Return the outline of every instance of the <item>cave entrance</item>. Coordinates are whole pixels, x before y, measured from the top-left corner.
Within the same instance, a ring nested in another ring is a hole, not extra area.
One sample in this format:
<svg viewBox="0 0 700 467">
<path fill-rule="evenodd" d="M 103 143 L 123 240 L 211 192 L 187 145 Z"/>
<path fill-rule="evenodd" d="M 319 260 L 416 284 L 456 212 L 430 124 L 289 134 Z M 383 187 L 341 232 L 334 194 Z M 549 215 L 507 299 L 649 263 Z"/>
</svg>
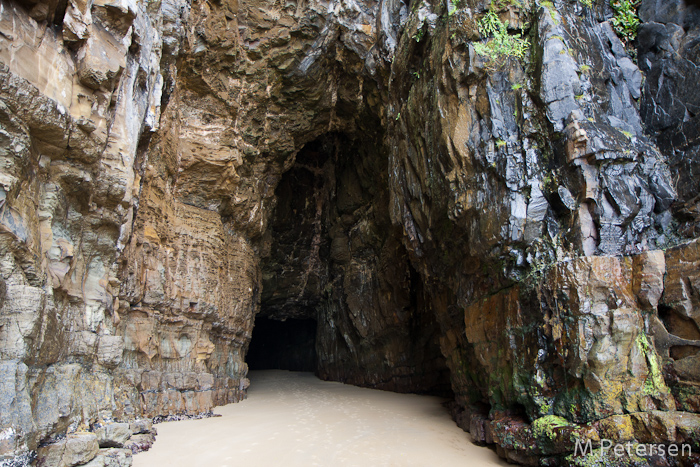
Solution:
<svg viewBox="0 0 700 467">
<path fill-rule="evenodd" d="M 283 321 L 261 317 L 257 317 L 247 357 L 248 366 L 250 370 L 259 370 L 276 369 L 307 372 L 316 372 L 316 321 L 312 319 L 289 319 Z"/>
<path fill-rule="evenodd" d="M 333 139 L 325 138 L 308 144 L 297 154 L 294 165 L 283 175 L 275 190 L 275 206 L 262 242 L 263 257 L 262 264 L 262 290 L 260 311 L 256 317 L 246 360 L 250 370 L 280 369 L 292 371 L 317 372 L 318 364 L 316 345 L 318 311 L 321 306 L 323 291 L 328 282 L 328 254 L 329 244 L 326 219 L 331 190 L 328 186 L 332 179 L 332 165 L 329 161 L 335 147 Z"/>
<path fill-rule="evenodd" d="M 259 313 L 256 317 L 247 358 L 250 370 L 273 369 L 312 371 L 320 378 L 391 391 L 442 394 L 450 394 L 449 371 L 439 346 L 440 327 L 425 295 L 421 276 L 413 266 L 403 242 L 403 228 L 393 224 L 390 217 L 388 155 L 381 144 L 381 135 L 367 131 L 360 139 L 330 132 L 307 144 L 297 153 L 294 163 L 281 177 L 275 191 L 275 204 L 260 244 L 262 283 Z"/>
</svg>

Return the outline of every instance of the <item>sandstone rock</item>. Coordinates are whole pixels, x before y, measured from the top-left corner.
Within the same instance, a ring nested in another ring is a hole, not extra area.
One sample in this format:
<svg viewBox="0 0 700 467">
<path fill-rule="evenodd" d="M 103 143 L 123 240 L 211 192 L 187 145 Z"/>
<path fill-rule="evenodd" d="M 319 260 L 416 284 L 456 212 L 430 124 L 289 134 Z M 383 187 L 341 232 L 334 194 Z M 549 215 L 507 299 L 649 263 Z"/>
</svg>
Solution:
<svg viewBox="0 0 700 467">
<path fill-rule="evenodd" d="M 71 333 L 71 350 L 74 355 L 91 356 L 95 354 L 98 337 L 94 332 L 88 331 L 81 331 L 77 332 Z"/>
<path fill-rule="evenodd" d="M 130 467 L 132 464 L 132 452 L 128 449 L 120 449 L 110 448 L 108 449 L 100 449 L 98 455 L 93 460 L 83 465 L 86 467 Z"/>
<path fill-rule="evenodd" d="M 633 440 L 635 436 L 635 432 L 633 426 L 631 418 L 629 415 L 616 415 L 598 421 L 595 425 L 602 439 L 607 439 L 616 442 L 622 443 Z"/>
<path fill-rule="evenodd" d="M 139 9 L 136 1 L 130 0 L 93 0 L 93 10 L 96 17 L 100 19 L 102 23 L 112 30 L 124 35 L 132 25 Z"/>
<path fill-rule="evenodd" d="M 108 367 L 115 367 L 121 362 L 123 350 L 123 336 L 113 336 L 103 335 L 99 337 L 97 353 L 97 358 L 100 363 Z"/>
<path fill-rule="evenodd" d="M 155 434 L 152 422 L 150 419 L 140 419 L 134 421 L 129 424 L 129 428 L 132 435 L 144 434 L 151 433 Z"/>
<path fill-rule="evenodd" d="M 696 355 L 690 356 L 676 360 L 673 364 L 673 367 L 681 380 L 696 383 L 700 382 L 700 352 Z"/>
<path fill-rule="evenodd" d="M 676 424 L 675 419 L 678 412 L 671 412 L 651 411 L 653 412 L 632 414 L 630 418 L 634 429 L 635 437 L 639 442 L 646 443 L 673 443 L 676 439 Z"/>
<path fill-rule="evenodd" d="M 467 421 L 478 441 L 498 443 L 501 454 L 522 463 L 563 463 L 573 435 L 589 436 L 586 425 L 597 421 L 600 433 L 627 439 L 630 425 L 645 439 L 691 439 L 693 422 L 654 411 L 700 410 L 697 377 L 698 322 L 696 241 L 698 184 L 697 9 L 680 1 L 642 0 L 638 60 L 646 81 L 610 25 L 608 4 L 585 9 L 579 1 L 506 8 L 511 28 L 530 27 L 531 53 L 525 60 L 503 59 L 490 65 L 474 49 L 486 5 L 448 5 L 426 2 L 411 10 L 405 3 L 372 1 L 278 5 L 268 1 L 214 2 L 103 0 L 19 4 L 2 0 L 0 20 L 0 430 L 14 429 L 0 445 L 0 455 L 105 419 L 105 410 L 118 420 L 205 413 L 214 406 L 243 399 L 249 384 L 246 359 L 256 317 L 314 319 L 319 376 L 382 389 L 453 394 L 457 405 L 481 407 Z M 136 452 L 152 444 L 154 430 L 140 422 L 130 425 L 126 447 Z M 89 461 L 96 465 L 128 465 L 128 457 L 110 450 Z M 567 419 L 551 429 L 531 431 L 553 416 Z"/>
<path fill-rule="evenodd" d="M 486 429 L 486 425 L 490 423 L 486 417 L 475 415 L 471 417 L 469 425 L 469 430 L 475 442 L 480 443 L 487 443 Z"/>
<path fill-rule="evenodd" d="M 667 274 L 664 279 L 664 291 L 663 302 L 673 307 L 674 311 L 682 316 L 693 320 L 700 324 L 700 303 L 691 290 L 697 289 L 697 284 L 699 277 L 697 273 L 700 262 L 700 244 L 697 240 L 692 242 L 669 250 L 666 255 L 667 269 Z"/>
<path fill-rule="evenodd" d="M 82 83 L 92 89 L 102 89 L 106 91 L 112 90 L 120 74 L 126 65 L 124 45 L 115 40 L 113 36 L 98 26 L 91 25 L 89 36 L 85 44 L 79 51 L 77 73 Z"/>
<path fill-rule="evenodd" d="M 94 458 L 99 453 L 99 448 L 96 435 L 90 433 L 75 434 L 68 435 L 67 438 L 56 443 L 47 445 L 39 448 L 37 456 L 37 466 L 48 467 L 70 467 L 86 463 Z"/>
<path fill-rule="evenodd" d="M 90 26 L 92 22 L 92 18 L 90 4 L 91 2 L 83 0 L 73 0 L 68 3 L 63 20 L 63 40 L 71 42 L 85 40 L 90 33 Z"/>
<path fill-rule="evenodd" d="M 657 250 L 643 253 L 633 258 L 635 271 L 633 278 L 633 292 L 636 296 L 641 306 L 646 309 L 652 310 L 656 309 L 664 289 L 664 275 L 666 271 L 666 267 L 665 258 L 663 252 Z"/>
<path fill-rule="evenodd" d="M 101 448 L 121 448 L 127 440 L 131 437 L 132 434 L 129 423 L 112 423 L 104 425 L 95 432 L 99 444 Z"/>
</svg>

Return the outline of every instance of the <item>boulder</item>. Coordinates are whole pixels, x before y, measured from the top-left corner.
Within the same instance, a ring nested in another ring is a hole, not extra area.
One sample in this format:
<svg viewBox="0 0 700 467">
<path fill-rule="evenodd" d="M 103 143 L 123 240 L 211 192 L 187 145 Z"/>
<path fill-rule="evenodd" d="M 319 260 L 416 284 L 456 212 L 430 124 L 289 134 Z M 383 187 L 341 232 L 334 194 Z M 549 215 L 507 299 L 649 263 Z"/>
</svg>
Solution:
<svg viewBox="0 0 700 467">
<path fill-rule="evenodd" d="M 37 467 L 71 467 L 87 463 L 93 459 L 99 453 L 99 447 L 96 435 L 92 433 L 78 433 L 74 434 L 69 434 L 66 438 L 55 443 L 40 447 L 37 453 Z"/>
<path fill-rule="evenodd" d="M 132 434 L 129 423 L 111 423 L 99 428 L 95 433 L 97 437 L 100 448 L 119 448 L 123 447 L 125 442 L 130 438 Z"/>
</svg>

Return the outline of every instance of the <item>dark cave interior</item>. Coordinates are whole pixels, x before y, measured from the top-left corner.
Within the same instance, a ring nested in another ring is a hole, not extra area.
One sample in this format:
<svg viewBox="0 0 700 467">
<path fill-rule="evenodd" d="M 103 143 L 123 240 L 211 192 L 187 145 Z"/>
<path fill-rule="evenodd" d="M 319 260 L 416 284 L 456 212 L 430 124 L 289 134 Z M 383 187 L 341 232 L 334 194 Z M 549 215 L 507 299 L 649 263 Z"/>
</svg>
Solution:
<svg viewBox="0 0 700 467">
<path fill-rule="evenodd" d="M 283 321 L 261 317 L 257 317 L 250 346 L 247 356 L 247 360 L 250 370 L 259 370 L 276 369 L 307 372 L 315 372 L 317 363 L 315 346 L 316 336 L 316 321 L 312 319 L 289 319 Z"/>
<path fill-rule="evenodd" d="M 282 176 L 275 190 L 276 203 L 262 242 L 262 287 L 260 311 L 257 315 L 246 360 L 250 370 L 273 369 L 314 372 L 322 379 L 403 392 L 450 394 L 449 372 L 439 347 L 439 328 L 432 310 L 426 304 L 420 274 L 413 268 L 401 239 L 402 231 L 391 224 L 388 208 L 387 158 L 377 141 L 377 134 L 354 139 L 342 134 L 329 133 L 308 144 L 298 152 L 293 165 Z"/>
</svg>

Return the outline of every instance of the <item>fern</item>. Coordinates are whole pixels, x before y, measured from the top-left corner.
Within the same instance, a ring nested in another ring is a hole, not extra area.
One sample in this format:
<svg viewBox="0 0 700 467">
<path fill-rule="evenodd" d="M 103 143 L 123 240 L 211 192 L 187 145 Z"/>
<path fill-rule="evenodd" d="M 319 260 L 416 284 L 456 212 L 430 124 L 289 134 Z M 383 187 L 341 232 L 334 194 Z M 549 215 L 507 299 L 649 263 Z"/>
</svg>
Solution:
<svg viewBox="0 0 700 467">
<path fill-rule="evenodd" d="M 513 35 L 509 34 L 507 29 L 508 23 L 503 23 L 493 11 L 489 11 L 478 23 L 478 28 L 481 35 L 485 37 L 489 38 L 486 43 L 478 43 L 474 45 L 475 52 L 482 56 L 488 57 L 493 64 L 511 58 L 524 59 L 527 55 L 530 45 L 528 41 L 522 37 L 520 33 Z"/>
</svg>

